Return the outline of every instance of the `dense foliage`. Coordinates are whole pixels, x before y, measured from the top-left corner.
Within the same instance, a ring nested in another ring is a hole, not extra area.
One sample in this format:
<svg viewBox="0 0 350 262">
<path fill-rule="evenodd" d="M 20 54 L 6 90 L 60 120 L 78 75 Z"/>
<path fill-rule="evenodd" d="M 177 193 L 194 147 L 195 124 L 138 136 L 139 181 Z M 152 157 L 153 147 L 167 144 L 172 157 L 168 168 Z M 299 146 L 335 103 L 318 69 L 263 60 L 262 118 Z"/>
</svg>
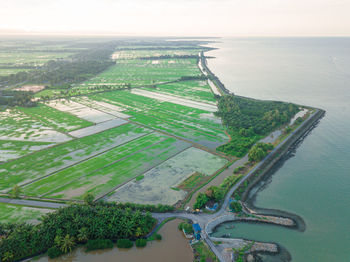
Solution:
<svg viewBox="0 0 350 262">
<path fill-rule="evenodd" d="M 29 92 L 20 91 L 6 90 L 2 90 L 4 91 L 0 91 L 0 105 L 11 106 L 31 107 L 36 106 L 36 102 L 32 101 L 33 97 L 33 93 Z"/>
<path fill-rule="evenodd" d="M 135 242 L 136 247 L 145 247 L 147 244 L 147 240 L 145 239 L 140 238 L 142 239 L 137 239 Z"/>
<path fill-rule="evenodd" d="M 42 223 L 37 225 L 23 224 L 0 224 L 0 261 L 13 261 L 45 252 L 52 247 L 56 247 L 64 253 L 69 251 L 78 243 L 84 243 L 89 240 L 94 239 L 135 239 L 146 235 L 151 231 L 156 221 L 149 213 L 143 213 L 139 210 L 134 211 L 129 208 L 124 208 L 114 205 L 95 204 L 97 205 L 73 205 L 60 209 L 55 212 L 47 214 L 42 217 Z M 58 252 L 55 248 L 52 253 Z"/>
<path fill-rule="evenodd" d="M 231 95 L 227 95 L 219 98 L 218 103 L 218 110 L 215 114 L 222 119 L 224 125 L 226 126 L 231 137 L 231 141 L 228 143 L 219 147 L 218 150 L 222 152 L 240 157 L 247 153 L 250 147 L 260 139 L 279 127 L 289 122 L 292 117 L 298 112 L 298 107 L 295 105 L 290 103 L 271 101 L 264 101 L 252 99 Z"/>
<path fill-rule="evenodd" d="M 187 234 L 193 234 L 194 230 L 193 232 L 193 227 L 190 223 L 182 222 L 178 225 L 178 229 L 181 230 L 185 230 L 183 231 Z"/>
<path fill-rule="evenodd" d="M 117 247 L 120 248 L 131 248 L 133 246 L 133 242 L 131 240 L 127 239 L 118 239 L 117 243 Z"/>
<path fill-rule="evenodd" d="M 194 205 L 194 209 L 199 209 L 204 208 L 208 201 L 212 201 L 219 202 L 224 198 L 228 190 L 235 184 L 239 181 L 242 176 L 241 175 L 237 176 L 238 175 L 232 175 L 227 177 L 226 177 L 222 183 L 218 186 L 212 186 L 207 189 L 205 193 L 201 193 L 201 191 L 197 196 L 196 201 Z"/>
<path fill-rule="evenodd" d="M 230 206 L 231 210 L 235 211 L 236 213 L 240 213 L 242 210 L 242 206 L 239 202 L 235 201 L 234 201 L 230 203 Z"/>
<path fill-rule="evenodd" d="M 96 239 L 94 240 L 88 240 L 86 246 L 86 252 L 100 249 L 106 249 L 113 248 L 113 242 L 109 239 Z"/>
<path fill-rule="evenodd" d="M 253 162 L 257 162 L 260 161 L 265 158 L 265 156 L 269 153 L 267 152 L 273 149 L 273 145 L 272 144 L 260 143 L 255 144 L 250 150 L 248 154 L 248 157 L 249 161 Z"/>
</svg>

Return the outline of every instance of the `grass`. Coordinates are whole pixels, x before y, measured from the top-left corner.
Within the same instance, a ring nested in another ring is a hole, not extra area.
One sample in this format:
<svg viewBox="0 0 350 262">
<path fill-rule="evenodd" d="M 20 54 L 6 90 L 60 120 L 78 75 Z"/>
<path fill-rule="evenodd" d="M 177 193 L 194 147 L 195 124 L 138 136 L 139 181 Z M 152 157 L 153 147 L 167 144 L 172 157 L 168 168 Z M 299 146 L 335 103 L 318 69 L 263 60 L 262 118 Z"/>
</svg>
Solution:
<svg viewBox="0 0 350 262">
<path fill-rule="evenodd" d="M 64 112 L 58 110 L 40 103 L 37 107 L 25 108 L 17 108 L 27 115 L 42 122 L 47 126 L 49 126 L 60 132 L 69 132 L 78 129 L 90 126 L 93 124 L 88 121 L 79 118 L 71 114 Z"/>
<path fill-rule="evenodd" d="M 19 141 L 13 140 L 0 140 L 0 161 L 5 161 L 14 158 L 18 158 L 28 154 L 47 147 L 53 145 L 52 143 L 44 142 Z"/>
<path fill-rule="evenodd" d="M 177 188 L 184 190 L 189 191 L 195 188 L 200 184 L 207 179 L 207 175 L 206 177 L 204 174 L 197 172 L 194 173 L 194 174 L 182 182 Z"/>
<path fill-rule="evenodd" d="M 5 192 L 17 184 L 22 184 L 44 176 L 70 165 L 78 162 L 94 155 L 100 151 L 104 151 L 150 132 L 150 131 L 132 124 L 128 124 L 89 136 L 83 138 L 70 141 L 47 149 L 43 151 L 39 151 L 21 158 L 1 165 L 0 174 L 0 191 Z"/>
<path fill-rule="evenodd" d="M 195 257 L 194 261 L 202 261 L 203 258 L 204 260 L 205 261 L 213 261 L 217 262 L 219 261 L 216 257 L 215 255 L 210 249 L 204 242 L 205 241 L 200 241 L 192 245 L 195 255 Z"/>
<path fill-rule="evenodd" d="M 14 222 L 20 223 L 27 222 L 36 222 L 44 213 L 51 212 L 52 210 L 37 208 L 31 207 L 27 207 L 16 205 L 4 203 L 0 203 L 0 219 L 1 223 Z"/>
</svg>

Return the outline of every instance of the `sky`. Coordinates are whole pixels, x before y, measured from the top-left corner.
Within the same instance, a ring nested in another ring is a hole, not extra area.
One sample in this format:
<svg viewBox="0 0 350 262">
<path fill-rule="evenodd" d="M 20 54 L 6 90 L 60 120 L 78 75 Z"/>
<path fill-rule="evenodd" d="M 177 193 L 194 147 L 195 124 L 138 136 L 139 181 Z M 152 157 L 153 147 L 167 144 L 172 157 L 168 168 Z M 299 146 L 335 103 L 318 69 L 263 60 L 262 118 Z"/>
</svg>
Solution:
<svg viewBox="0 0 350 262">
<path fill-rule="evenodd" d="M 350 36 L 350 0 L 0 0 L 0 34 L 6 34 L 21 31 L 29 33 L 51 33 L 112 34 L 124 36 L 221 36 L 225 37 L 234 36 Z"/>
</svg>

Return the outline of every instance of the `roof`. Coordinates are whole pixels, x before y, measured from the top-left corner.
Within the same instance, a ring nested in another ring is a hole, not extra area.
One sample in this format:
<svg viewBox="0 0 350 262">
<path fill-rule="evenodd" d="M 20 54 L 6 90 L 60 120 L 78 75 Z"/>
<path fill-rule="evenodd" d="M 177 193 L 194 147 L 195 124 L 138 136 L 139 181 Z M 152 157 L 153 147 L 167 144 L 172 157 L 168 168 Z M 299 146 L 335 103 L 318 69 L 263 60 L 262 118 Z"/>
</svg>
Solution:
<svg viewBox="0 0 350 262">
<path fill-rule="evenodd" d="M 193 228 L 195 232 L 197 232 L 201 231 L 201 228 L 199 224 L 197 223 L 198 224 L 193 224 Z"/>
</svg>

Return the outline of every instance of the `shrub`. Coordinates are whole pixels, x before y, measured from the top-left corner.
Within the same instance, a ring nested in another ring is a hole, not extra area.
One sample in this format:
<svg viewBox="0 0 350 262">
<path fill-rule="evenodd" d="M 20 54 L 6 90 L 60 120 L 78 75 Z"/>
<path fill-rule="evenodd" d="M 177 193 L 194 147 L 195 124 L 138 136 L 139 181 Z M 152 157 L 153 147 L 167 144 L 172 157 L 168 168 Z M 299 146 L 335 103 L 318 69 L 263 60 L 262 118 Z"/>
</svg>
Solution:
<svg viewBox="0 0 350 262">
<path fill-rule="evenodd" d="M 56 258 L 63 254 L 65 254 L 57 247 L 55 246 L 48 249 L 48 254 L 49 258 Z"/>
<path fill-rule="evenodd" d="M 88 240 L 87 242 L 86 249 L 87 253 L 89 251 L 101 249 L 108 249 L 113 247 L 113 242 L 109 239 L 97 239 L 95 240 Z"/>
<path fill-rule="evenodd" d="M 156 235 L 155 233 L 155 239 L 158 240 L 162 240 L 162 236 L 161 235 L 157 233 Z"/>
<path fill-rule="evenodd" d="M 94 197 L 95 198 L 91 193 L 88 193 L 84 195 L 84 200 L 85 204 L 90 205 L 92 205 L 94 201 Z"/>
<path fill-rule="evenodd" d="M 145 247 L 147 244 L 147 240 L 145 239 L 137 239 L 135 242 L 136 247 Z"/>
<path fill-rule="evenodd" d="M 199 209 L 203 208 L 208 201 L 209 200 L 206 194 L 202 193 L 199 193 L 197 196 L 196 201 L 194 205 L 194 209 Z"/>
<path fill-rule="evenodd" d="M 240 213 L 242 210 L 242 205 L 238 202 L 231 202 L 230 204 L 230 208 L 236 212 L 236 213 Z"/>
<path fill-rule="evenodd" d="M 117 242 L 117 247 L 120 248 L 131 248 L 133 246 L 133 242 L 131 240 L 127 239 L 119 239 Z"/>
</svg>

